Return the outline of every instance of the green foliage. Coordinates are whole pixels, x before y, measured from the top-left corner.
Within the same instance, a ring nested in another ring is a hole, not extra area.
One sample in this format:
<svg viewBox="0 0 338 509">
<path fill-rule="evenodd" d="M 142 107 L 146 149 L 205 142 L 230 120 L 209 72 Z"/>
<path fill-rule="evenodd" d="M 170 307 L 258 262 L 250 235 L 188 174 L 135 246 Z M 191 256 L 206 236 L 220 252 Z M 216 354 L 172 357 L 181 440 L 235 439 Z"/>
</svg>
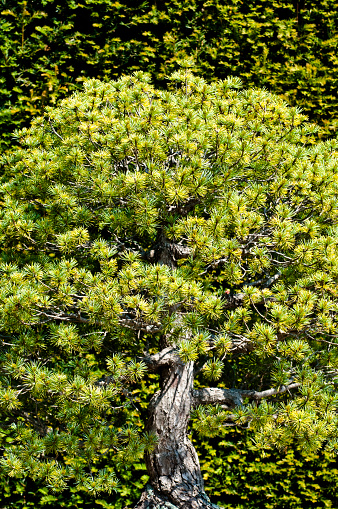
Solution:
<svg viewBox="0 0 338 509">
<path fill-rule="evenodd" d="M 11 142 L 11 134 L 15 128 L 27 125 L 32 116 L 40 113 L 47 104 L 53 104 L 79 87 L 85 78 L 95 77 L 107 80 L 138 70 L 149 71 L 158 84 L 163 85 L 165 76 L 175 70 L 183 58 L 192 57 L 191 65 L 208 80 L 235 75 L 240 76 L 246 86 L 265 86 L 284 97 L 289 103 L 301 107 L 311 118 L 322 125 L 326 136 L 337 127 L 337 29 L 336 2 L 332 0 L 313 0 L 309 3 L 288 1 L 282 3 L 275 0 L 256 2 L 183 0 L 152 2 L 137 1 L 129 2 L 106 0 L 97 1 L 87 0 L 80 3 L 74 0 L 66 0 L 61 3 L 54 0 L 1 0 L 0 44 L 1 48 L 0 129 L 3 137 L 2 148 L 8 147 Z"/>
<path fill-rule="evenodd" d="M 109 493 L 96 497 L 91 497 L 87 490 L 81 489 L 75 485 L 68 487 L 60 493 L 53 492 L 42 482 L 38 480 L 34 481 L 28 477 L 24 479 L 14 479 L 7 476 L 4 472 L 0 470 L 0 501 L 7 509 L 23 509 L 27 507 L 37 507 L 55 509 L 62 507 L 67 508 L 90 509 L 94 507 L 108 509 L 121 509 L 134 506 L 149 478 L 147 474 L 145 465 L 142 460 L 135 458 L 132 465 L 118 464 L 118 458 L 104 457 L 108 462 L 109 467 L 114 469 L 118 474 L 119 482 L 114 493 Z M 157 375 L 147 375 L 146 379 L 142 379 L 132 391 L 133 403 L 132 407 L 124 410 L 130 424 L 133 424 L 141 429 L 144 425 L 150 398 L 158 388 Z M 6 432 L 1 438 L 11 444 L 12 440 Z"/>
</svg>

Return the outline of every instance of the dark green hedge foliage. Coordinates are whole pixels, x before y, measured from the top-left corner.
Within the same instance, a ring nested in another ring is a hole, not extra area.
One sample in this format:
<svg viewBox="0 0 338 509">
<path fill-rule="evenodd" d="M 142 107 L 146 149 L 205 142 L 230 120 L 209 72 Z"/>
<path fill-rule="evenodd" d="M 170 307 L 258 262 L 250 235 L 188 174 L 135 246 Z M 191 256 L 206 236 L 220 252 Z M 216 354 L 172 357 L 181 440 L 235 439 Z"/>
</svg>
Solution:
<svg viewBox="0 0 338 509">
<path fill-rule="evenodd" d="M 318 454 L 305 457 L 295 450 L 290 449 L 281 453 L 272 452 L 265 456 L 253 446 L 250 434 L 233 430 L 226 433 L 222 439 L 199 443 L 197 448 L 201 459 L 201 466 L 206 482 L 206 491 L 212 499 L 226 509 L 308 509 L 337 508 L 338 492 L 338 466 L 336 458 L 325 453 Z"/>
<path fill-rule="evenodd" d="M 196 71 L 209 80 L 230 75 L 240 76 L 246 85 L 264 87 L 285 97 L 287 101 L 302 108 L 312 120 L 320 123 L 324 128 L 324 137 L 333 132 L 338 124 L 338 101 L 336 92 L 338 79 L 338 9 L 336 0 L 226 0 L 148 0 L 62 0 L 0 0 L 0 37 L 1 57 L 0 88 L 0 131 L 3 149 L 12 142 L 12 131 L 29 123 L 30 118 L 47 104 L 51 104 L 80 86 L 84 77 L 97 77 L 107 80 L 138 69 L 149 70 L 158 86 L 164 85 L 166 75 L 176 68 L 180 59 L 190 56 L 194 59 Z"/>
</svg>

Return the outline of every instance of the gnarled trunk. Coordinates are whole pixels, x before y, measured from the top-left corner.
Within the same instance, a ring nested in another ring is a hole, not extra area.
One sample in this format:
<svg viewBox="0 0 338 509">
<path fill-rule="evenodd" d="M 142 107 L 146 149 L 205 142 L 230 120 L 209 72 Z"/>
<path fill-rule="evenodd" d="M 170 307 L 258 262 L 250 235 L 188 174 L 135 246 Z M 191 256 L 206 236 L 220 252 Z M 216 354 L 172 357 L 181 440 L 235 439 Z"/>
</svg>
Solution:
<svg viewBox="0 0 338 509">
<path fill-rule="evenodd" d="M 204 491 L 204 485 L 197 454 L 187 435 L 187 428 L 193 402 L 193 362 L 183 363 L 177 356 L 174 363 L 163 368 L 161 375 L 161 391 L 155 394 L 150 404 L 147 430 L 157 435 L 158 443 L 153 452 L 147 455 L 146 462 L 148 473 L 150 477 L 150 485 L 148 485 L 135 509 L 174 509 L 178 508 L 197 509 L 209 509 L 214 508 Z"/>
<path fill-rule="evenodd" d="M 230 410 L 243 404 L 243 397 L 256 401 L 287 392 L 300 386 L 300 382 L 293 382 L 288 385 L 261 391 L 237 389 L 211 388 L 193 389 L 194 375 L 194 362 L 189 362 L 185 365 L 180 358 L 175 345 L 164 349 L 156 354 L 142 358 L 151 372 L 161 372 L 161 390 L 153 397 L 149 406 L 150 415 L 147 425 L 147 430 L 157 435 L 158 441 L 156 448 L 146 458 L 147 469 L 150 477 L 150 482 L 135 509 L 218 509 L 210 501 L 204 491 L 204 485 L 200 470 L 199 461 L 195 450 L 187 435 L 187 429 L 192 407 L 198 405 L 221 404 L 224 409 Z M 225 419 L 232 422 L 234 416 L 230 415 Z"/>
</svg>

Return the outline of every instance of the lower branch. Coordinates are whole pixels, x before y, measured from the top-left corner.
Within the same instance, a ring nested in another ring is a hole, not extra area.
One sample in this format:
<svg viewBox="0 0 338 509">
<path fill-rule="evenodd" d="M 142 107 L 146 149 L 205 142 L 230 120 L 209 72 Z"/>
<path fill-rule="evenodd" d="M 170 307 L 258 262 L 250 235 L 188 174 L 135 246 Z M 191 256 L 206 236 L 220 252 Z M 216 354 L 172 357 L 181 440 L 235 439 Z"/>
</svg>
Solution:
<svg viewBox="0 0 338 509">
<path fill-rule="evenodd" d="M 193 401 L 194 406 L 212 404 L 220 404 L 228 406 L 230 408 L 243 405 L 243 398 L 247 398 L 258 401 L 265 398 L 284 393 L 290 390 L 298 388 L 301 384 L 299 383 L 293 383 L 286 386 L 281 386 L 279 389 L 273 388 L 262 391 L 247 390 L 235 389 L 210 388 L 196 389 L 193 392 Z"/>
<path fill-rule="evenodd" d="M 240 390 L 233 389 L 211 388 L 205 388 L 201 389 L 193 389 L 193 406 L 196 407 L 199 405 L 216 404 L 220 404 L 225 405 L 230 408 L 237 406 L 241 406 L 243 403 L 243 399 Z"/>
<path fill-rule="evenodd" d="M 280 388 L 276 389 L 274 388 L 268 389 L 264 391 L 249 391 L 251 390 L 245 391 L 241 391 L 244 397 L 248 397 L 250 399 L 258 400 L 272 396 L 284 393 L 290 390 L 295 389 L 301 386 L 301 383 L 293 383 L 286 386 L 281 386 Z"/>
</svg>

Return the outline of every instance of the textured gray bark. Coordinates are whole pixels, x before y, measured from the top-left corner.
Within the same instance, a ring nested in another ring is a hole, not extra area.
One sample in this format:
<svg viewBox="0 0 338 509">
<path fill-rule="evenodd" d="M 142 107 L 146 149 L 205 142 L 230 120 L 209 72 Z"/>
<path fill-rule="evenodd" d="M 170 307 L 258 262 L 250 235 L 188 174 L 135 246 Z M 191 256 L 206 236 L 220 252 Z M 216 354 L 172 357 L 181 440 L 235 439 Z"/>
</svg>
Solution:
<svg viewBox="0 0 338 509">
<path fill-rule="evenodd" d="M 193 361 L 185 364 L 173 353 L 173 349 L 166 349 L 168 365 L 162 367 L 161 378 L 161 391 L 155 394 L 150 404 L 147 431 L 154 433 L 158 436 L 158 443 L 153 452 L 147 455 L 146 462 L 150 484 L 144 492 L 135 509 L 179 509 L 183 508 L 192 509 L 212 509 L 216 507 L 211 503 L 204 490 L 204 485 L 197 454 L 187 435 L 187 428 L 194 401 L 193 381 L 194 375 Z M 165 356 L 162 356 L 161 360 L 163 365 Z"/>
</svg>

